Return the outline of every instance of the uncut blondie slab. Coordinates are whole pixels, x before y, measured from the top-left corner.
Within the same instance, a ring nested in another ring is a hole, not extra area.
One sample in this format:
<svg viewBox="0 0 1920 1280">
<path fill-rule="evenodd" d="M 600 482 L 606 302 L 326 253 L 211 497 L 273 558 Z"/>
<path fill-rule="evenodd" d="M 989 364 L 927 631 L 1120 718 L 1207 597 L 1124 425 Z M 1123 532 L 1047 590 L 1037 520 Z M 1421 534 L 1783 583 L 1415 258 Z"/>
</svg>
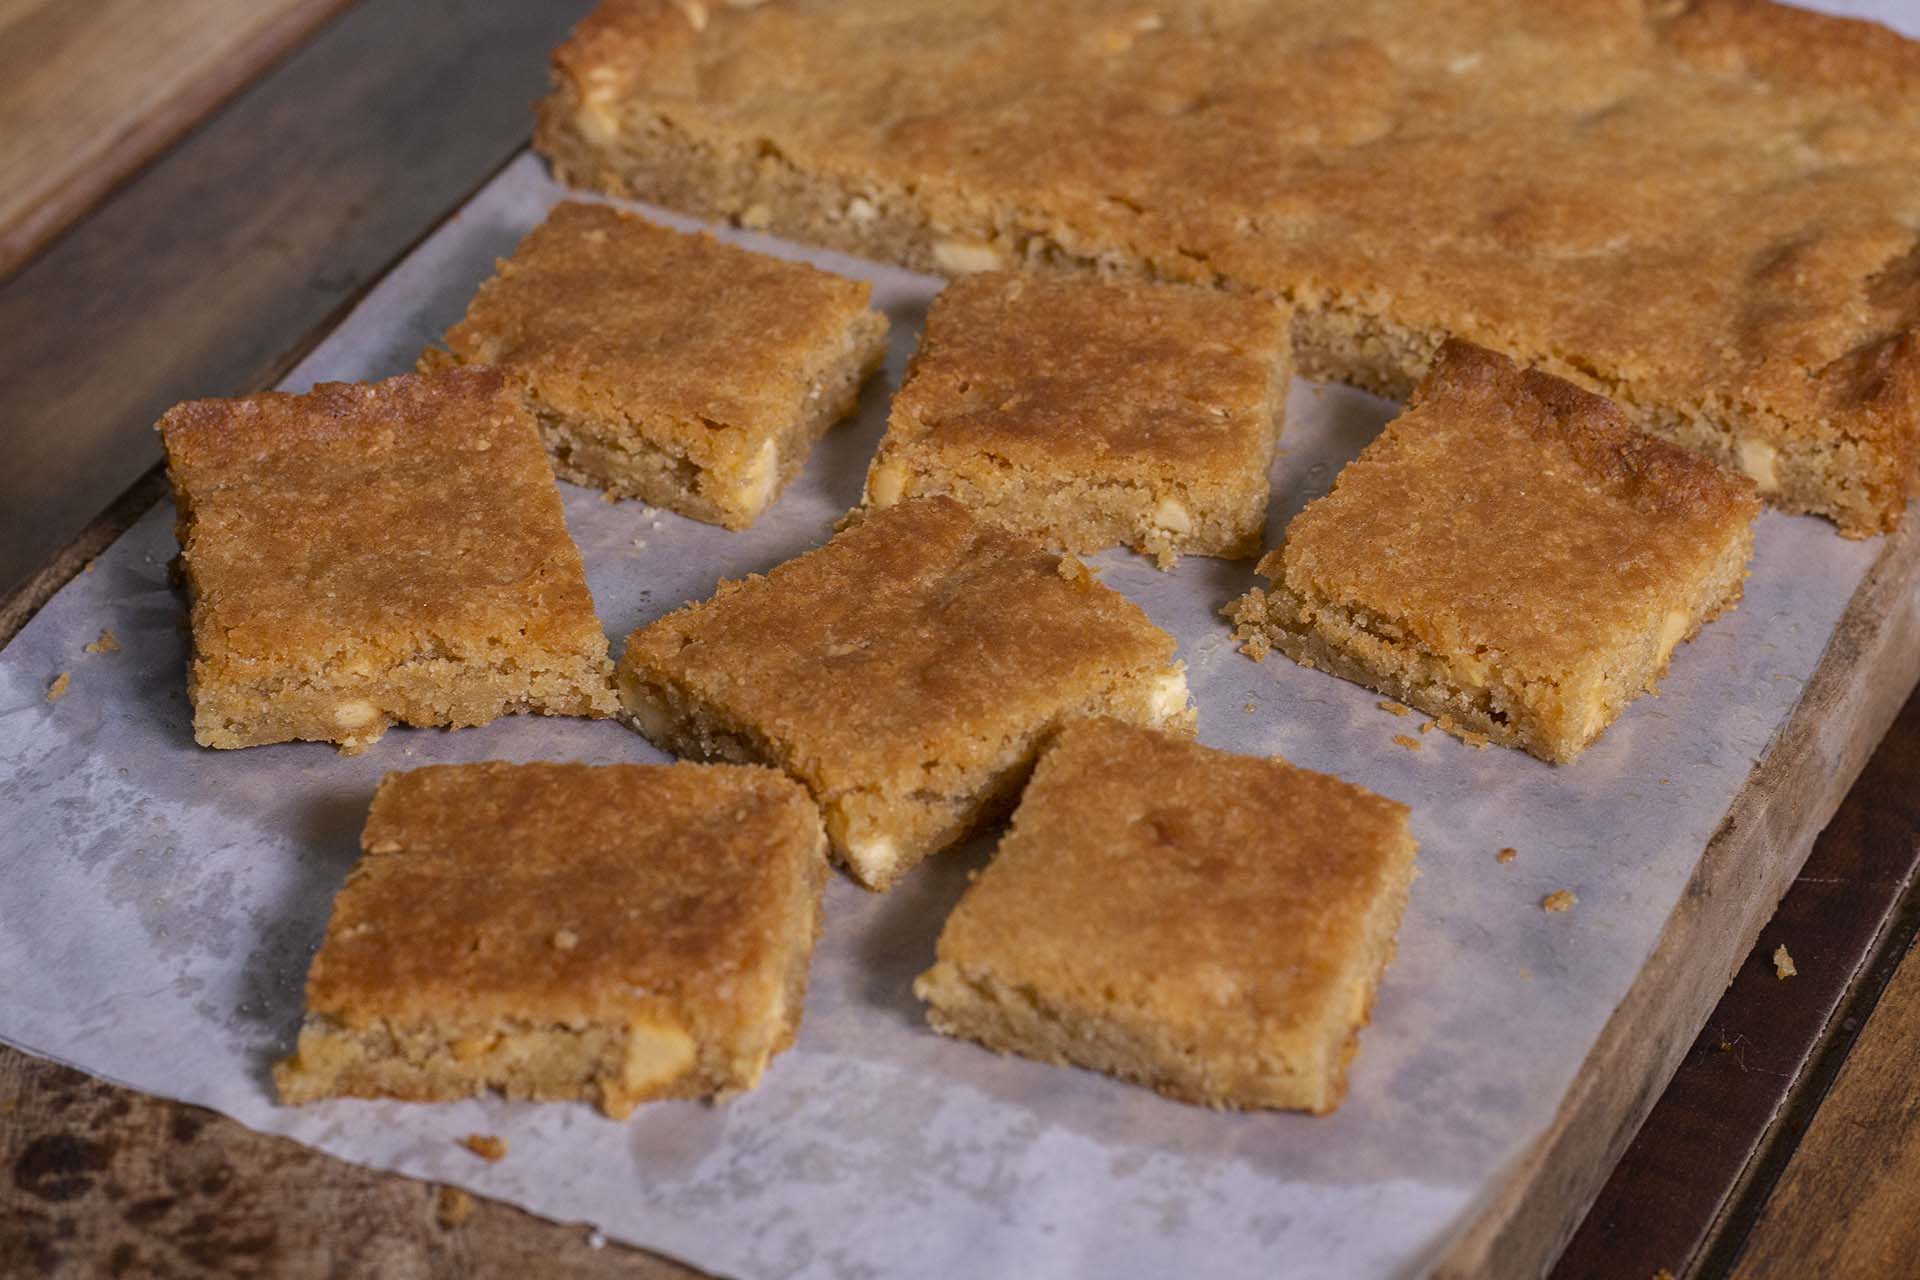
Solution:
<svg viewBox="0 0 1920 1280">
<path fill-rule="evenodd" d="M 821 806 L 833 851 L 862 885 L 881 890 L 912 865 L 1007 811 L 1047 735 L 1075 715 L 1105 714 L 1191 733 L 1195 720 L 1174 641 L 1133 604 L 1091 578 L 1084 567 L 972 516 L 949 498 L 914 499 L 873 513 L 826 544 L 761 576 L 721 584 L 714 598 L 682 609 L 629 636 L 616 679 L 632 725 L 660 746 L 686 756 L 773 764 L 805 783 Z"/>
<path fill-rule="evenodd" d="M 683 234 L 607 206 L 570 202 L 556 206 L 480 289 L 462 321 L 421 358 L 425 369 L 457 363 L 498 365 L 522 382 L 560 477 L 738 530 L 752 524 L 800 470 L 818 438 L 856 405 L 859 387 L 885 356 L 887 319 L 868 305 L 870 285 L 725 244 L 705 234 Z"/>
<path fill-rule="evenodd" d="M 992 862 L 975 880 L 943 928 L 935 965 L 915 982 L 936 1030 L 1046 1062 L 1081 1066 L 1152 1086 L 1169 1097 L 1214 1106 L 1335 1110 L 1346 1093 L 1346 1071 L 1394 946 L 1415 870 L 1407 808 L 1338 779 L 1272 759 L 1236 756 L 1109 719 L 1068 726 L 1044 755 Z"/>
<path fill-rule="evenodd" d="M 1271 583 L 1229 607 L 1241 639 L 1257 657 L 1274 647 L 1298 661 L 1366 685 L 1463 729 L 1558 763 L 1573 759 L 1664 673 L 1676 646 L 1741 597 L 1758 504 L 1750 480 L 1631 427 L 1613 404 L 1544 373 L 1525 371 L 1493 352 L 1454 340 L 1443 346 L 1408 408 L 1287 528 L 1284 543 L 1258 566 Z"/>
<path fill-rule="evenodd" d="M 616 710 L 607 646 L 545 454 L 519 393 L 497 372 L 482 369 L 397 377 L 373 385 L 324 383 L 303 396 L 271 392 L 230 400 L 197 400 L 174 407 L 158 423 L 178 511 L 176 529 L 192 616 L 193 651 L 188 680 L 197 742 L 224 749 L 306 738 L 362 748 L 395 723 L 470 727 L 514 711 L 603 716 Z"/>
<path fill-rule="evenodd" d="M 512 1098 L 591 1100 L 616 1119 L 654 1098 L 720 1096 L 755 1086 L 773 1055 L 791 1045 L 800 1021 L 826 874 L 825 843 L 817 812 L 803 789 L 771 770 L 735 767 L 486 763 L 389 773 L 377 791 L 362 839 L 363 856 L 341 891 L 307 980 L 306 1015 L 295 1053 L 274 1069 L 282 1100 L 291 1105 L 339 1095 L 446 1101 L 496 1089 Z"/>
<path fill-rule="evenodd" d="M 1182 553 L 1245 557 L 1260 551 L 1272 464 L 1291 375 L 1287 314 L 1269 301 L 1183 287 L 983 272 L 956 280 L 937 297 L 868 476 L 864 502 L 883 507 L 914 495 L 946 494 L 977 513 L 1048 546 L 1082 553 L 1124 544 L 1159 557 L 1164 568 Z"/>
<path fill-rule="evenodd" d="M 1297 371 L 1404 396 L 1447 334 L 1467 338 L 1613 397 L 1635 424 L 1749 472 L 1772 503 L 1829 516 L 1851 535 L 1891 528 L 1920 478 L 1920 46 L 1879 27 L 1756 0 L 1591 3 L 1262 0 L 1231 4 L 1143 5 L 1124 0 L 779 0 L 754 6 L 606 0 L 558 51 L 536 141 L 564 179 L 943 274 L 1023 266 L 1176 279 L 1275 294 L 1294 306 Z"/>
</svg>

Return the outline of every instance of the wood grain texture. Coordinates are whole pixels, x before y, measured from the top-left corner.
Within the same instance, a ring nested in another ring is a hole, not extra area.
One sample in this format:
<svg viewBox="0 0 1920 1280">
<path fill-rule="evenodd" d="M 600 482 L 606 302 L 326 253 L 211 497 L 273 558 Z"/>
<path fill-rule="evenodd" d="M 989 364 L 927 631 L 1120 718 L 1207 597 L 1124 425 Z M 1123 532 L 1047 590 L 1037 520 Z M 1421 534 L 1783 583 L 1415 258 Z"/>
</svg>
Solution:
<svg viewBox="0 0 1920 1280">
<path fill-rule="evenodd" d="M 124 177 L 177 137 L 348 0 L 53 0 L 0 0 L 0 279 Z"/>
<path fill-rule="evenodd" d="M 61 1066 L 0 1049 L 0 1271 L 49 1277 L 267 1275 L 289 1280 L 363 1275 L 389 1280 L 478 1275 L 555 1277 L 559 1280 L 684 1280 L 697 1274 L 651 1255 L 606 1243 L 581 1224 L 552 1224 L 509 1206 L 475 1198 L 467 1219 L 450 1228 L 439 1221 L 438 1187 L 350 1165 L 281 1139 L 256 1134 L 210 1111 L 125 1090 Z"/>
<path fill-rule="evenodd" d="M 1913 1055 L 1920 1044 L 1920 950 L 1909 951 L 1793 1157 L 1751 1237 L 1747 1252 L 1734 1273 L 1740 1280 L 1843 1280 L 1920 1275 L 1920 1090 L 1914 1087 Z"/>
<path fill-rule="evenodd" d="M 0 596 L 8 596 L 159 458 L 151 425 L 168 406 L 187 397 L 237 393 L 269 381 L 303 351 L 302 345 L 422 232 L 526 142 L 533 102 L 546 85 L 546 53 L 590 6 L 590 0 L 360 0 L 315 35 L 0 287 L 0 386 L 7 388 L 7 465 L 0 469 Z"/>
<path fill-rule="evenodd" d="M 1585 1061 L 1546 1134 L 1519 1163 L 1505 1188 L 1456 1243 L 1436 1273 L 1443 1277 L 1541 1275 L 1558 1255 L 1725 990 L 1876 744 L 1920 677 L 1920 521 L 1908 520 L 1885 542 L 1873 569 L 1859 588 L 1798 704 L 1715 833 L 1649 960 Z"/>
<path fill-rule="evenodd" d="M 1552 1280 L 1608 1280 L 1615 1276 L 1720 1275 L 1750 1227 L 1753 1201 L 1763 1202 L 1845 1057 L 1920 918 L 1915 889 L 1920 850 L 1920 690 L 1908 700 L 1803 868 L 1558 1262 Z M 1799 973 L 1785 982 L 1777 976 L 1771 953 L 1779 944 L 1788 946 Z"/>
</svg>

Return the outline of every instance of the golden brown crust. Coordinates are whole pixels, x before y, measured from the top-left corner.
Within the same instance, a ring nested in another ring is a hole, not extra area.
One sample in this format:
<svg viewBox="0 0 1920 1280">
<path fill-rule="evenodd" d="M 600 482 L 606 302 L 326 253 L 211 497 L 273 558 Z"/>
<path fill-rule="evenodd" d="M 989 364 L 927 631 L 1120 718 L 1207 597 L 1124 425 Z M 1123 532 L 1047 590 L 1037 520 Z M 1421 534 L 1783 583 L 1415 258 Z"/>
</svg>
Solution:
<svg viewBox="0 0 1920 1280">
<path fill-rule="evenodd" d="M 1510 433 L 1520 433 L 1550 454 L 1560 453 L 1593 488 L 1636 509 L 1650 513 L 1671 512 L 1710 524 L 1727 515 L 1749 521 L 1757 511 L 1753 482 L 1699 456 L 1635 429 L 1613 402 L 1536 369 L 1522 369 L 1502 355 L 1453 338 L 1440 346 L 1429 374 L 1409 401 L 1408 413 L 1424 409 L 1470 439 L 1482 431 L 1482 448 L 1498 448 L 1490 442 Z M 1516 496 L 1525 492 L 1525 479 L 1542 465 L 1538 453 L 1513 454 L 1506 478 Z"/>
<path fill-rule="evenodd" d="M 516 1096 L 594 1098 L 615 1115 L 652 1096 L 693 1096 L 752 1086 L 769 1057 L 790 1043 L 799 1019 L 825 875 L 825 842 L 817 812 L 803 789 L 771 770 L 733 767 L 483 763 L 391 773 L 380 784 L 362 839 L 363 855 L 339 895 L 307 983 L 307 1023 L 297 1054 L 277 1071 L 289 1101 L 344 1094 L 446 1099 L 497 1086 Z"/>
<path fill-rule="evenodd" d="M 1920 44 L 1876 23 L 1821 13 L 1769 0 L 1646 0 L 1648 12 L 1661 39 L 1688 61 L 1723 74 L 1745 74 L 1880 101 L 1920 98 Z"/>
<path fill-rule="evenodd" d="M 1267 410 L 1276 366 L 1285 357 L 1286 311 L 1263 301 L 1181 287 L 1037 277 L 1014 273 L 977 273 L 951 282 L 934 301 L 907 379 L 894 401 L 889 436 L 991 453 L 1028 466 L 1057 462 L 1069 468 L 1098 467 L 1144 483 L 1163 477 L 1168 467 L 1225 480 L 1270 460 L 1271 414 Z"/>
<path fill-rule="evenodd" d="M 952 500 L 934 497 L 875 511 L 822 547 L 760 576 L 720 584 L 713 598 L 671 614 L 629 636 L 617 680 L 635 726 L 678 752 L 775 764 L 804 782 L 826 810 L 834 848 L 870 886 L 882 887 L 907 865 L 963 836 L 978 821 L 1004 811 L 1046 734 L 1069 712 L 1104 709 L 1136 719 L 1192 724 L 1173 641 L 1127 599 L 1094 581 L 1062 576 L 1059 557 L 973 517 Z M 862 848 L 883 849 L 867 862 Z"/>
<path fill-rule="evenodd" d="M 1608 401 L 1466 343 L 1449 342 L 1405 411 L 1288 528 L 1284 544 L 1258 566 L 1274 585 L 1233 607 L 1246 636 L 1504 742 L 1557 761 L 1571 758 L 1663 673 L 1675 645 L 1738 598 L 1758 507 L 1752 483 L 1676 446 L 1638 433 Z"/>
<path fill-rule="evenodd" d="M 993 862 L 974 882 L 942 931 L 936 967 L 919 984 L 941 1029 L 986 1039 L 996 1048 L 1113 1071 L 1194 1102 L 1332 1109 L 1343 1093 L 1346 1060 L 1385 965 L 1414 869 L 1407 808 L 1356 786 L 1273 759 L 1235 756 L 1108 719 L 1066 727 L 1043 758 Z M 1044 1014 L 1024 1027 L 987 1011 L 1015 991 Z"/>
<path fill-rule="evenodd" d="M 1118 544 L 1173 553 L 1252 554 L 1257 551 L 1267 506 L 1267 486 L 1290 374 L 1287 313 L 1264 300 L 1184 287 L 987 272 L 956 279 L 936 299 L 868 478 L 866 502 L 886 506 L 907 496 L 941 493 L 1048 546 L 1087 552 Z"/>
<path fill-rule="evenodd" d="M 620 492 L 634 488 L 625 469 L 611 465 L 628 452 L 670 458 L 673 470 L 689 472 L 670 490 L 631 493 L 687 514 L 740 527 L 751 522 L 800 466 L 819 433 L 853 406 L 852 393 L 885 353 L 886 318 L 868 308 L 870 285 L 732 246 L 704 234 L 683 234 L 604 205 L 568 202 L 557 205 L 478 291 L 465 316 L 445 337 L 447 352 L 429 351 L 423 363 L 494 364 L 524 383 L 565 475 Z M 758 457 L 771 446 L 776 455 L 763 479 L 754 475 Z"/>
<path fill-rule="evenodd" d="M 1644 428 L 1752 471 L 1777 504 L 1831 515 L 1850 534 L 1890 528 L 1920 478 L 1920 424 L 1906 387 L 1919 373 L 1920 298 L 1876 284 L 1913 259 L 1920 188 L 1920 102 L 1913 44 L 1878 28 L 1743 0 L 1690 4 L 1492 2 L 1467 12 L 1395 0 L 1329 7 L 1297 0 L 1146 12 L 1114 0 L 909 0 L 831 5 L 785 0 L 748 9 L 712 8 L 699 29 L 664 0 L 610 0 L 556 59 L 557 91 L 543 108 L 540 142 L 569 180 L 655 198 L 923 267 L 957 270 L 981 261 L 1141 274 L 1267 291 L 1292 302 L 1302 370 L 1404 393 L 1444 335 L 1460 335 L 1610 395 Z"/>
<path fill-rule="evenodd" d="M 436 375 L 404 375 L 374 385 L 324 383 L 303 396 L 269 392 L 239 399 L 190 401 L 171 409 L 159 424 L 176 499 L 184 572 L 193 603 L 194 656 L 190 674 L 198 734 L 206 745 L 235 746 L 300 737 L 364 743 L 395 719 L 428 724 L 479 723 L 512 708 L 601 715 L 612 709 L 606 645 L 544 453 L 519 395 L 493 370 L 471 369 Z"/>
<path fill-rule="evenodd" d="M 727 990 L 765 971 L 798 883 L 824 882 L 819 816 L 803 789 L 773 770 L 729 765 L 587 765 L 481 763 L 392 772 L 382 780 L 362 835 L 363 856 L 342 890 L 307 981 L 308 1009 L 358 1028 L 379 1020 L 518 1018 L 568 1023 L 629 1018 L 661 1007 L 707 1006 L 711 1020 L 724 1026 L 735 1018 Z"/>
</svg>

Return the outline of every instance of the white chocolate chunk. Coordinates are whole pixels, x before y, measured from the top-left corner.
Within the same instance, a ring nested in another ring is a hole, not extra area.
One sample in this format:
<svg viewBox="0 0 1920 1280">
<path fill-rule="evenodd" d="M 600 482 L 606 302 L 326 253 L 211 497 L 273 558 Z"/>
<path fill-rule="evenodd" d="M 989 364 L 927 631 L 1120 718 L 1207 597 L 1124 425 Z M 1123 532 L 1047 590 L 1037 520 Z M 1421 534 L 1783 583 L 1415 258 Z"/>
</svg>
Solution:
<svg viewBox="0 0 1920 1280">
<path fill-rule="evenodd" d="M 668 1083 L 684 1074 L 695 1063 L 695 1041 L 683 1030 L 672 1025 L 636 1023 L 629 1028 L 627 1057 L 623 1073 L 624 1085 L 635 1092 Z"/>
<path fill-rule="evenodd" d="M 778 480 L 778 452 L 774 442 L 770 440 L 764 442 L 749 465 L 739 491 L 740 507 L 756 515 L 764 509 L 773 496 Z"/>
<path fill-rule="evenodd" d="M 1690 618 L 1685 610 L 1670 610 L 1665 614 L 1659 641 L 1658 661 L 1663 664 L 1667 662 L 1677 645 L 1689 630 Z"/>
<path fill-rule="evenodd" d="M 901 500 L 905 493 L 907 476 L 905 467 L 896 462 L 888 462 L 875 467 L 868 477 L 867 496 L 870 505 L 880 508 L 892 506 Z"/>
<path fill-rule="evenodd" d="M 1187 711 L 1189 694 L 1185 668 L 1177 668 L 1162 675 L 1155 685 L 1149 707 L 1149 713 L 1158 723 L 1177 719 Z"/>
<path fill-rule="evenodd" d="M 582 100 L 575 117 L 576 126 L 583 139 L 595 146 L 606 146 L 613 143 L 619 132 L 617 116 L 611 104 L 610 95 L 597 94 Z"/>
<path fill-rule="evenodd" d="M 1778 468 L 1779 449 L 1767 442 L 1751 438 L 1744 438 L 1739 441 L 1737 447 L 1738 464 L 1741 470 L 1754 481 L 1761 492 L 1766 493 L 1777 492 L 1780 487 Z"/>
<path fill-rule="evenodd" d="M 847 861 L 858 871 L 863 880 L 874 881 L 885 879 L 900 860 L 900 851 L 896 842 L 888 835 L 874 835 L 855 839 L 850 837 L 846 845 Z"/>
<path fill-rule="evenodd" d="M 1003 265 L 1002 256 L 992 245 L 983 242 L 955 238 L 936 241 L 931 250 L 936 269 L 947 275 L 961 275 L 998 269 Z"/>
<path fill-rule="evenodd" d="M 1171 497 L 1162 497 L 1152 511 L 1151 520 L 1156 527 L 1177 534 L 1187 534 L 1192 531 L 1193 525 L 1191 514 L 1183 504 Z"/>
</svg>

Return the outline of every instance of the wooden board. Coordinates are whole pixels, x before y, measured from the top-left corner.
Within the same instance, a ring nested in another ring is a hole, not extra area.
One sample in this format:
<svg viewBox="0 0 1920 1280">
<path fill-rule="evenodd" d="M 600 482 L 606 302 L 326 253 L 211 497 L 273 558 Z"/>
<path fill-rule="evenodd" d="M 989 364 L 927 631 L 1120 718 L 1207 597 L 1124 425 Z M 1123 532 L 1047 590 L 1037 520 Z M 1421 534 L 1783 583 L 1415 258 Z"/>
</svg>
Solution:
<svg viewBox="0 0 1920 1280">
<path fill-rule="evenodd" d="M 683 1280 L 696 1274 L 644 1252 L 601 1243 L 584 1226 L 549 1223 L 507 1205 L 475 1199 L 465 1221 L 443 1225 L 438 1187 L 341 1162 L 283 1139 L 259 1135 L 204 1109 L 130 1092 L 57 1065 L 0 1049 L 0 1151 L 7 1154 L 6 1178 L 0 1182 L 0 1272 L 48 1277 L 274 1276 L 280 1280 L 319 1280 L 347 1276 L 392 1280 L 489 1275 L 577 1280 Z"/>
<path fill-rule="evenodd" d="M 1439 1276 L 1536 1276 L 1556 1257 L 1666 1083 L 1804 862 L 1812 846 L 1920 675 L 1920 519 L 1910 513 L 1857 592 L 1796 708 L 1713 836 L 1653 954 L 1591 1051 L 1550 1128 L 1518 1166 L 1506 1187 L 1456 1244 L 1438 1272 Z"/>
<path fill-rule="evenodd" d="M 0 0 L 0 279 L 6 275 L 134 169 L 167 145 L 301 38 L 347 0 L 55 0 Z"/>
<path fill-rule="evenodd" d="M 0 471 L 0 597 L 9 596 L 159 459 L 153 423 L 170 404 L 192 396 L 232 394 L 273 382 L 382 270 L 526 142 L 531 104 L 547 83 L 544 54 L 591 5 L 591 0 L 359 0 L 152 165 L 133 185 L 89 215 L 0 287 L 0 387 L 6 388 L 7 459 Z"/>
<path fill-rule="evenodd" d="M 1920 1044 L 1920 950 L 1910 950 L 1779 1183 L 1734 1274 L 1740 1280 L 1780 1280 L 1900 1277 L 1920 1273 L 1920 1091 L 1913 1086 L 1914 1048 Z"/>
<path fill-rule="evenodd" d="M 1920 923 L 1920 690 L 1915 690 L 1818 841 L 1806 864 L 1558 1261 L 1551 1280 L 1611 1280 L 1619 1275 L 1724 1276 L 1863 1027 L 1871 1024 L 1875 1004 Z M 1785 981 L 1776 974 L 1773 950 L 1788 945 L 1799 972 Z"/>
</svg>

